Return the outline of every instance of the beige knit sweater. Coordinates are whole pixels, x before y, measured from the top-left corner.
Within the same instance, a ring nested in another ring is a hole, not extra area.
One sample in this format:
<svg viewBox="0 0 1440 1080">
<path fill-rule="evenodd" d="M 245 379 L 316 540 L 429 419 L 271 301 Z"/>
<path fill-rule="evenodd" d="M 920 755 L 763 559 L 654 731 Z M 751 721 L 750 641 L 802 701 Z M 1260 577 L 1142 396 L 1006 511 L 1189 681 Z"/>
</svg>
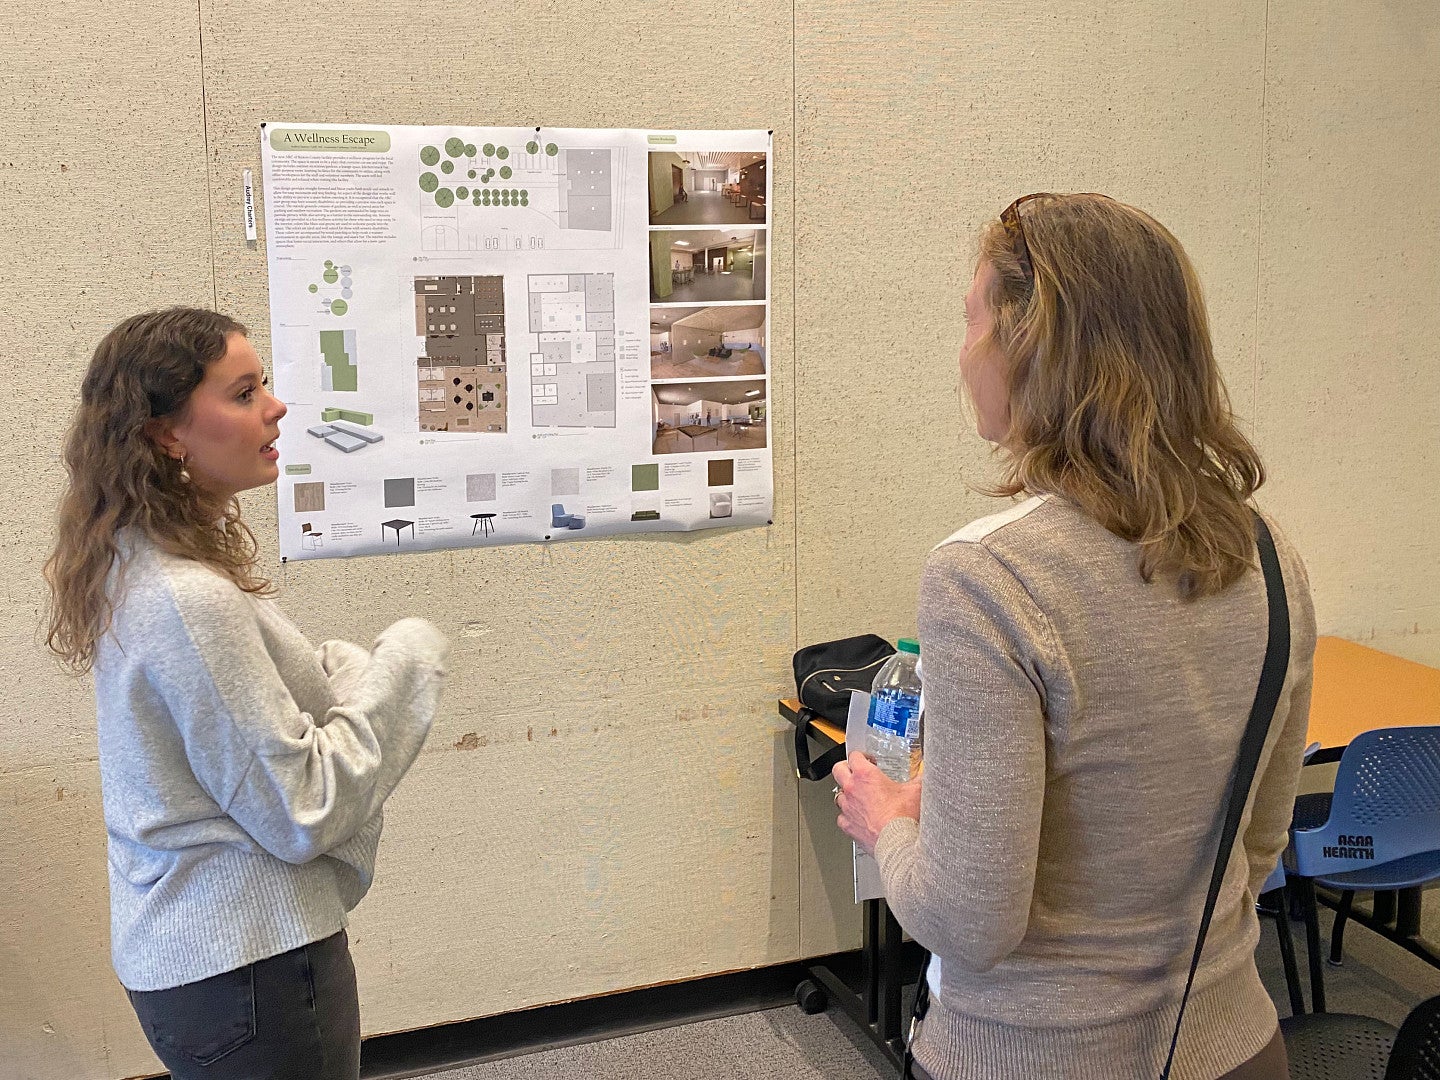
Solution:
<svg viewBox="0 0 1440 1080">
<path fill-rule="evenodd" d="M 1143 583 L 1136 568 L 1136 550 L 1057 497 L 1038 497 L 962 529 L 928 557 L 919 593 L 919 625 L 926 691 L 926 762 L 920 821 L 896 819 L 880 834 L 876 849 L 889 903 L 904 929 L 942 960 L 941 987 L 917 1041 L 916 1059 L 939 1080 L 1143 1080 L 1160 1074 L 1196 934 L 1222 818 L 1221 802 L 1256 688 L 1266 641 L 1265 583 L 1257 569 L 1219 596 L 1185 603 L 1170 582 Z M 1298 555 L 1273 526 L 1286 584 L 1293 631 L 1288 675 L 1220 895 L 1183 1026 L 1173 1079 L 1210 1080 L 1253 1057 L 1275 1033 L 1277 1015 L 1254 966 L 1258 927 L 1252 900 L 1284 846 L 1308 719 L 1315 628 L 1307 578 Z"/>
</svg>

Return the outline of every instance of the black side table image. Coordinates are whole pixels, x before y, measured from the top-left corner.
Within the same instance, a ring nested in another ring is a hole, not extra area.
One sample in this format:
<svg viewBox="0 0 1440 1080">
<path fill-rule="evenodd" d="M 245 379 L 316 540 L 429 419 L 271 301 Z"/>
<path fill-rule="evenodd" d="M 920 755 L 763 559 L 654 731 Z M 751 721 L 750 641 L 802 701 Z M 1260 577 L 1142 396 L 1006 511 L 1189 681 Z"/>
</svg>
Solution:
<svg viewBox="0 0 1440 1080">
<path fill-rule="evenodd" d="M 479 528 L 483 536 L 488 536 L 494 531 L 493 520 L 497 515 L 494 513 L 478 513 L 470 515 L 474 523 L 472 526 L 472 536 L 476 535 L 476 529 Z"/>
<path fill-rule="evenodd" d="M 400 534 L 402 529 L 406 528 L 410 528 L 413 540 L 415 536 L 414 522 L 409 520 L 401 519 L 393 519 L 382 523 L 382 541 L 385 529 L 392 529 L 396 532 L 397 548 L 400 546 Z"/>
</svg>

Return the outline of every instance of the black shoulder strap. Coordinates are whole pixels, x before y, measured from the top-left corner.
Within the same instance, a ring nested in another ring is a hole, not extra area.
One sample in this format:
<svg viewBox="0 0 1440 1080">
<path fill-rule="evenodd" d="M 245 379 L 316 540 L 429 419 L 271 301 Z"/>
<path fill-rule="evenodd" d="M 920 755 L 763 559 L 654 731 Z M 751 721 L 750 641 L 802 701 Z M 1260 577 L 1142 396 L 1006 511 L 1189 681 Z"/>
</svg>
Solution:
<svg viewBox="0 0 1440 1080">
<path fill-rule="evenodd" d="M 802 706 L 795 722 L 794 745 L 795 749 L 797 777 L 812 781 L 817 781 L 829 776 L 834 766 L 846 758 L 846 746 L 842 743 L 832 747 L 818 758 L 812 758 L 809 743 L 808 724 L 818 716 L 812 709 Z"/>
<path fill-rule="evenodd" d="M 1290 650 L 1290 622 L 1283 578 L 1273 540 L 1266 524 L 1257 512 L 1255 519 L 1260 561 L 1265 581 L 1268 606 L 1268 640 L 1258 687 L 1227 794 L 1227 810 L 1193 955 L 1161 1080 L 1168 1080 L 1176 1050 L 1181 1023 L 1221 885 L 1260 757 L 1285 678 Z"/>
</svg>

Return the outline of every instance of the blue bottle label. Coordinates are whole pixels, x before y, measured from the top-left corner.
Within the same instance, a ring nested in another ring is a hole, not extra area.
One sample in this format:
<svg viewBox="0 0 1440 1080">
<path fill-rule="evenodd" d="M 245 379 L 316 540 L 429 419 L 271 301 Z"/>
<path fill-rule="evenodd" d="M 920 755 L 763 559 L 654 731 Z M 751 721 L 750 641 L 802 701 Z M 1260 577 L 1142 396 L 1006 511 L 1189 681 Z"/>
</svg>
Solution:
<svg viewBox="0 0 1440 1080">
<path fill-rule="evenodd" d="M 919 701 L 915 695 L 882 691 L 872 696 L 868 722 L 870 726 L 913 740 L 919 736 Z"/>
</svg>

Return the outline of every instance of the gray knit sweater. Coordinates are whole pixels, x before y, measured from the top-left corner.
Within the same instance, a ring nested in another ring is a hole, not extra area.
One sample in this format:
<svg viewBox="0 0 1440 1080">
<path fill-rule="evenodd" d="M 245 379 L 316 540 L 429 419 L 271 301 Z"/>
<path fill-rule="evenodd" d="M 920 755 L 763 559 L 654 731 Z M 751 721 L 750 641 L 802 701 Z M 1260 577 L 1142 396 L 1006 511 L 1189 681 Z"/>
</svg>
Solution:
<svg viewBox="0 0 1440 1080">
<path fill-rule="evenodd" d="M 447 648 L 443 635 L 423 620 L 405 619 L 382 632 L 371 651 L 333 640 L 315 650 L 272 601 L 249 595 L 201 564 L 161 552 L 145 539 L 130 537 L 122 571 L 112 572 L 113 628 L 100 642 L 95 667 L 100 762 L 109 850 L 113 964 L 121 982 L 132 991 L 162 989 L 200 980 L 315 941 L 338 931 L 371 883 L 384 801 L 416 757 L 427 734 L 438 700 Z"/>
<path fill-rule="evenodd" d="M 917 1042 L 916 1057 L 938 1080 L 1013 1080 L 1020 1077 L 1139 1080 L 1159 1077 L 1194 942 L 1220 827 L 1222 799 L 1255 692 L 1266 640 L 1266 600 L 1258 569 L 1218 596 L 1186 603 L 1169 582 L 1143 583 L 1136 569 L 1136 550 L 1057 497 L 1040 497 L 966 527 L 929 555 L 919 591 L 919 623 L 926 687 L 926 759 L 920 821 L 896 819 L 880 835 L 876 850 L 889 902 L 904 929 L 941 959 L 941 987 Z M 1282 851 L 1298 778 L 1308 715 L 1315 630 L 1307 578 L 1297 554 L 1274 527 L 1293 623 L 1288 675 L 1220 895 L 1185 1019 L 1172 1077 L 1182 1080 L 1217 1078 L 1257 1053 L 1276 1031 L 1276 1014 L 1252 958 L 1259 934 L 1252 900 Z"/>
</svg>

